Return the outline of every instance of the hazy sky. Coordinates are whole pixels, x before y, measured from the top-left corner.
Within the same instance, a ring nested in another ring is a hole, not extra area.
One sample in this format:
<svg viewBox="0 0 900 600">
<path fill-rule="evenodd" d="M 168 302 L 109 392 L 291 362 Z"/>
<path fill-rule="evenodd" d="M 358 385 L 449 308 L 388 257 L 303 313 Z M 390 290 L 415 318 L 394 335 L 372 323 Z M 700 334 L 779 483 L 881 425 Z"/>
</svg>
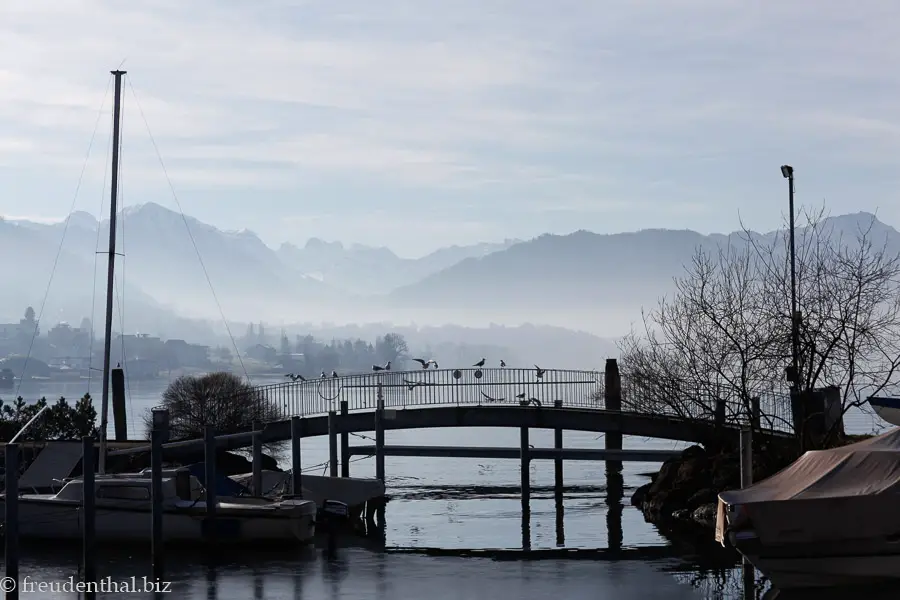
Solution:
<svg viewBox="0 0 900 600">
<path fill-rule="evenodd" d="M 899 4 L 891 1 L 776 0 L 557 0 L 390 0 L 294 1 L 172 0 L 134 3 L 91 0 L 1 0 L 0 15 L 0 215 L 40 219 L 66 216 L 111 71 L 123 60 L 185 212 L 225 229 L 252 228 L 270 245 L 313 237 L 388 246 L 410 256 L 444 245 L 588 229 L 605 233 L 649 227 L 690 228 L 705 232 L 737 230 L 739 213 L 753 229 L 774 229 L 786 210 L 786 186 L 777 169 L 785 161 L 796 167 L 798 203 L 827 204 L 833 214 L 869 209 L 891 224 L 900 226 L 900 206 L 895 197 L 900 145 Z M 176 207 L 130 89 L 126 81 L 122 199 L 126 205 L 151 200 Z M 109 133 L 110 92 L 76 209 L 100 212 Z"/>
</svg>

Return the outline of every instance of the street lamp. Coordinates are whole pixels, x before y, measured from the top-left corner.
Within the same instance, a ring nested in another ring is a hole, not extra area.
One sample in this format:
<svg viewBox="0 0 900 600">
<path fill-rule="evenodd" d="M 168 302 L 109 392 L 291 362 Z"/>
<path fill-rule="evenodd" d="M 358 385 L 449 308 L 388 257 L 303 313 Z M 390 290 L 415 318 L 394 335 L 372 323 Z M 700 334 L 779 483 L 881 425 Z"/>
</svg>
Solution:
<svg viewBox="0 0 900 600">
<path fill-rule="evenodd" d="M 791 281 L 791 354 L 792 362 L 786 374 L 791 386 L 792 392 L 796 393 L 799 385 L 799 316 L 797 308 L 796 271 L 795 244 L 794 190 L 794 178 L 793 167 L 789 165 L 781 165 L 782 176 L 787 179 L 789 184 L 789 234 Z"/>
</svg>

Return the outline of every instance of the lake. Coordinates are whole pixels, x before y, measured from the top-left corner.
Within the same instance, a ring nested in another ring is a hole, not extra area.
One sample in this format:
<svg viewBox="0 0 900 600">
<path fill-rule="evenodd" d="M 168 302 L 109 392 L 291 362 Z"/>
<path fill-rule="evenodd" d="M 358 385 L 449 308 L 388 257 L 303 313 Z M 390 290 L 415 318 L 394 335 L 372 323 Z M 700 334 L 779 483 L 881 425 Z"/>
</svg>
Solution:
<svg viewBox="0 0 900 600">
<path fill-rule="evenodd" d="M 742 598 L 739 572 L 730 569 L 723 578 L 701 572 L 698 567 L 678 558 L 623 561 L 579 560 L 499 561 L 480 558 L 437 557 L 385 553 L 358 547 L 341 547 L 330 561 L 317 550 L 296 555 L 233 557 L 224 564 L 206 566 L 191 560 L 172 560 L 166 574 L 179 598 L 389 598 L 399 600 L 514 597 L 545 598 L 555 594 L 570 598 Z M 523 547 L 518 460 L 502 460 L 385 457 L 386 482 L 391 499 L 386 508 L 386 544 L 398 547 L 477 549 Z M 603 462 L 569 462 L 565 463 L 564 548 L 607 548 L 610 537 L 607 528 L 608 507 Z M 520 433 L 514 429 L 461 428 L 386 432 L 386 444 L 497 446 L 518 447 Z M 530 544 L 533 549 L 558 548 L 552 461 L 531 462 L 532 486 Z M 653 548 L 668 547 L 670 543 L 627 502 L 631 495 L 660 464 L 624 463 L 624 507 L 621 511 L 621 544 L 626 547 Z M 37 580 L 63 582 L 77 576 L 78 552 L 26 548 L 19 573 Z M 130 437 L 142 437 L 144 413 L 157 404 L 167 381 L 130 383 L 126 392 Z M 99 575 L 118 580 L 149 575 L 149 557 L 130 552 L 103 557 Z M 63 396 L 71 401 L 89 391 L 99 404 L 101 394 L 99 377 L 89 386 L 84 382 L 23 387 L 20 393 L 30 402 L 44 395 L 50 400 Z M 305 472 L 326 473 L 328 456 L 327 437 L 303 439 L 302 452 Z M 565 444 L 570 447 L 603 447 L 602 435 L 566 431 Z M 863 434 L 879 427 L 872 417 L 857 411 L 847 416 L 847 431 Z M 686 444 L 626 437 L 624 448 L 679 449 Z M 374 477 L 374 458 L 356 457 L 350 468 L 353 476 Z M 530 442 L 537 447 L 553 447 L 553 431 L 533 429 Z M 76 598 L 78 594 L 54 591 L 27 593 L 28 598 Z M 351 437 L 351 443 L 372 444 L 369 433 Z M 153 594 L 132 594 L 139 599 Z M 101 597 L 126 597 L 113 593 Z"/>
</svg>

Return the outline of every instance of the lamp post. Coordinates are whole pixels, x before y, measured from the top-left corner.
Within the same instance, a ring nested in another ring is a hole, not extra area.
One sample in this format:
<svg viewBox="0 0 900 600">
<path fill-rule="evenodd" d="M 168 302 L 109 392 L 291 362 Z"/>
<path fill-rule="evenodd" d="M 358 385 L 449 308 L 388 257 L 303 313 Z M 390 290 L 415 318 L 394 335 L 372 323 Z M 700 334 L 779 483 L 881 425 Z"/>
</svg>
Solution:
<svg viewBox="0 0 900 600">
<path fill-rule="evenodd" d="M 799 349 L 800 345 L 799 334 L 799 316 L 797 306 L 796 271 L 795 242 L 794 186 L 794 176 L 793 167 L 789 165 L 781 165 L 782 176 L 788 180 L 789 188 L 789 235 L 790 257 L 791 289 L 791 365 L 787 371 L 787 379 L 790 383 L 792 400 L 796 402 L 800 382 L 799 365 Z"/>
</svg>

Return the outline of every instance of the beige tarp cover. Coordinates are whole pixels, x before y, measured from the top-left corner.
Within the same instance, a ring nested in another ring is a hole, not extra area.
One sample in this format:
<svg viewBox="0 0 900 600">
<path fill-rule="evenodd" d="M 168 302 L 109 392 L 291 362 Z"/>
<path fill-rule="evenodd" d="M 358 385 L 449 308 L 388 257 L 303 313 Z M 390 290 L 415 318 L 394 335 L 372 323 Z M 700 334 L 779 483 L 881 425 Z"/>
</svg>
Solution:
<svg viewBox="0 0 900 600">
<path fill-rule="evenodd" d="M 725 505 L 742 505 L 763 544 L 806 543 L 887 535 L 900 532 L 900 427 L 887 433 L 836 449 L 807 452 L 792 464 L 771 477 L 744 489 L 724 492 L 719 495 L 717 538 L 721 540 L 725 526 Z"/>
</svg>

